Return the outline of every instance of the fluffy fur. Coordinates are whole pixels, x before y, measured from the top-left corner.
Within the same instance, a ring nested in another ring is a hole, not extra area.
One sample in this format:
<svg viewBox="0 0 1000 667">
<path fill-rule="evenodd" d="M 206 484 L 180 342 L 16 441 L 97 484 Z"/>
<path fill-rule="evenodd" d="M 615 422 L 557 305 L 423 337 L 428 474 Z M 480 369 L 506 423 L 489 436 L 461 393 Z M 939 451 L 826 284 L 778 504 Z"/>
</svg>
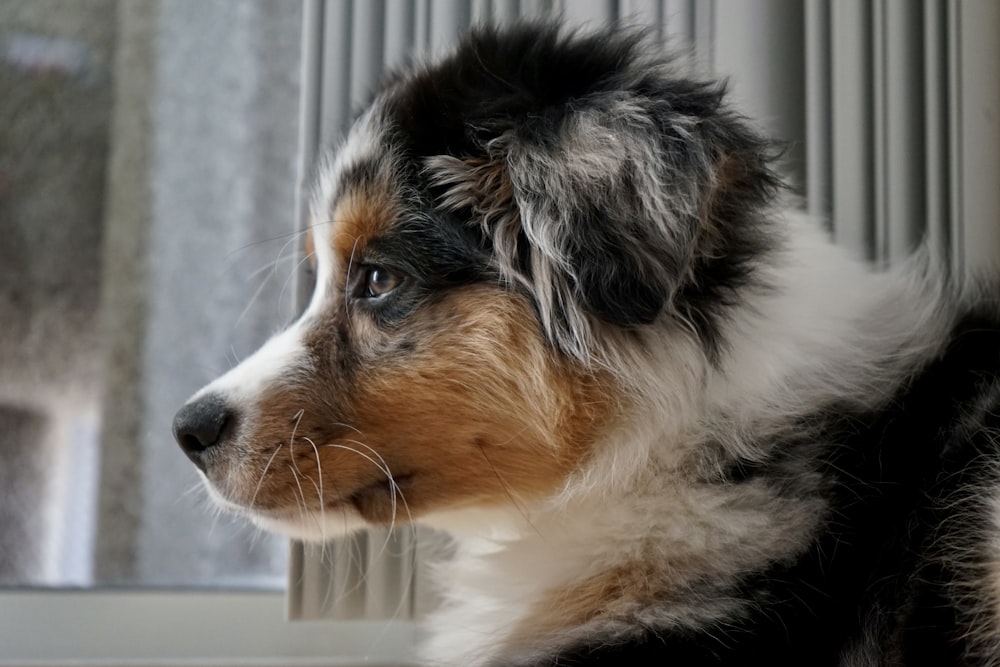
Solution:
<svg viewBox="0 0 1000 667">
<path fill-rule="evenodd" d="M 450 54 L 391 76 L 319 173 L 312 209 L 312 240 L 317 266 L 316 291 L 303 317 L 254 355 L 195 395 L 177 415 L 174 432 L 219 502 L 265 527 L 306 539 L 323 539 L 370 524 L 419 519 L 453 534 L 457 555 L 439 568 L 446 597 L 423 655 L 429 665 L 1000 665 L 1000 468 L 996 442 L 1000 423 L 1000 318 L 993 293 L 960 294 L 948 286 L 926 256 L 892 272 L 878 273 L 830 244 L 818 226 L 782 208 L 772 146 L 726 104 L 723 84 L 688 77 L 636 34 L 567 35 L 548 25 L 476 30 Z"/>
</svg>

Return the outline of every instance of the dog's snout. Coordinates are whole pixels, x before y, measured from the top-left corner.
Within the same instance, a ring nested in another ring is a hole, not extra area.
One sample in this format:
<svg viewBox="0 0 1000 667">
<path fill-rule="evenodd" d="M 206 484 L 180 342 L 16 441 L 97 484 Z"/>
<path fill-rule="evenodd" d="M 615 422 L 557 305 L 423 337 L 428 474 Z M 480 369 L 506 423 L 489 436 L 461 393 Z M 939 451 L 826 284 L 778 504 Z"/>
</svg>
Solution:
<svg viewBox="0 0 1000 667">
<path fill-rule="evenodd" d="M 205 471 L 205 454 L 209 449 L 218 444 L 225 428 L 232 418 L 232 414 L 223 398 L 215 394 L 209 394 L 183 406 L 176 414 L 173 423 L 173 433 L 182 450 L 200 470 Z"/>
</svg>

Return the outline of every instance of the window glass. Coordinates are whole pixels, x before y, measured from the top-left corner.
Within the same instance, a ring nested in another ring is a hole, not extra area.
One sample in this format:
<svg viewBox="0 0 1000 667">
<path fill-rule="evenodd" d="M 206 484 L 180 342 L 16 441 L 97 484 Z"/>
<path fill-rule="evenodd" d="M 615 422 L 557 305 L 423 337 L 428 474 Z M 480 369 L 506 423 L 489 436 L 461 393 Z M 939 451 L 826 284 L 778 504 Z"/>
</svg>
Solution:
<svg viewBox="0 0 1000 667">
<path fill-rule="evenodd" d="M 301 10 L 297 3 L 85 0 L 8 0 L 0 4 L 0 324 L 0 586 L 129 586 L 277 588 L 284 584 L 287 544 L 213 512 L 194 469 L 171 439 L 172 414 L 193 391 L 250 352 L 295 314 L 292 279 L 303 252 L 293 224 L 299 83 Z"/>
</svg>

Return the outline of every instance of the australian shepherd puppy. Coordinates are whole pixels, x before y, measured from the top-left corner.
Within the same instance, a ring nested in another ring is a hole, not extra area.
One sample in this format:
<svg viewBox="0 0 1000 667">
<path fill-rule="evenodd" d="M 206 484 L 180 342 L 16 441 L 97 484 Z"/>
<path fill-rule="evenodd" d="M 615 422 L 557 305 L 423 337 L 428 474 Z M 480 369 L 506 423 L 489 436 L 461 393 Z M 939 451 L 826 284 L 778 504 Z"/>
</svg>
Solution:
<svg viewBox="0 0 1000 667">
<path fill-rule="evenodd" d="M 320 171 L 310 214 L 316 288 L 302 318 L 190 400 L 175 417 L 175 434 L 220 504 L 268 529 L 311 541 L 412 518 L 451 533 L 457 554 L 440 571 L 445 597 L 422 658 L 429 665 L 475 666 L 608 665 L 1000 665 L 1000 311 L 987 292 L 956 294 L 925 257 L 896 272 L 876 272 L 830 243 L 822 229 L 783 208 L 773 146 L 727 104 L 722 83 L 691 77 L 634 33 L 568 34 L 548 25 L 476 30 L 448 55 L 391 76 Z"/>
</svg>

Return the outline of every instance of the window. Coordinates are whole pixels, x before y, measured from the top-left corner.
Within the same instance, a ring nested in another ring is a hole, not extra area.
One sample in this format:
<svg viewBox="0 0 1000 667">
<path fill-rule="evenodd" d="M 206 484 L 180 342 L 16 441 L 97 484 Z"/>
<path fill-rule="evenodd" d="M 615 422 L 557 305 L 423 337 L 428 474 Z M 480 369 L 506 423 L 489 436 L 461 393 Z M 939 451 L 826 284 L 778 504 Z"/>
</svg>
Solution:
<svg viewBox="0 0 1000 667">
<path fill-rule="evenodd" d="M 195 472 L 171 440 L 171 413 L 196 388 L 249 352 L 296 312 L 293 278 L 301 250 L 294 241 L 302 11 L 297 3 L 91 0 L 25 0 L 0 3 L 0 241 L 0 588 L 0 664 L 88 662 L 92 664 L 253 660 L 254 664 L 313 664 L 330 655 L 395 663 L 412 641 L 406 627 L 359 623 L 328 626 L 283 623 L 288 544 L 210 512 Z"/>
<path fill-rule="evenodd" d="M 295 297 L 288 284 L 301 250 L 293 242 L 301 16 L 295 4 L 273 9 L 265 3 L 204 3 L 169 0 L 157 3 L 31 1 L 4 5 L 3 32 L 4 121 L 3 265 L 0 382 L 4 492 L 0 583 L 19 586 L 114 586 L 282 588 L 285 578 L 286 544 L 209 513 L 196 475 L 171 440 L 172 412 L 200 385 L 254 348 L 295 311 Z"/>
</svg>

